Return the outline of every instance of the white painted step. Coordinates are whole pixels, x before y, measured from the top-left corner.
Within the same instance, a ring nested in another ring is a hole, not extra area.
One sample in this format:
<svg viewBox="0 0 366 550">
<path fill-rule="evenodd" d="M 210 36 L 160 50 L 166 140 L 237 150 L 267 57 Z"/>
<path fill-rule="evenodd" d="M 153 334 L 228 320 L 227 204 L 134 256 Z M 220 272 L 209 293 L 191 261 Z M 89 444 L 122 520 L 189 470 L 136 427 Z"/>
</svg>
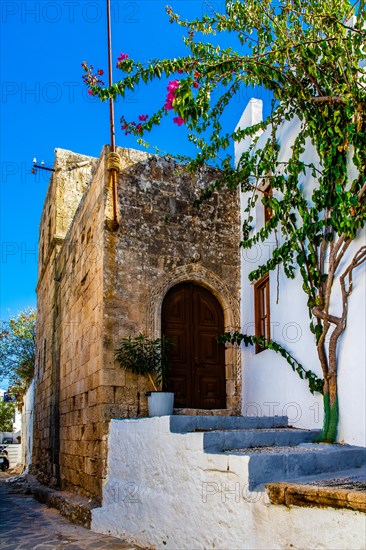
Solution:
<svg viewBox="0 0 366 550">
<path fill-rule="evenodd" d="M 246 429 L 230 430 L 212 431 L 204 433 L 203 440 L 203 444 L 205 452 L 213 452 L 228 451 L 238 449 L 258 447 L 283 446 L 293 446 L 309 442 L 314 442 L 320 434 L 320 430 L 310 430 L 291 428 L 259 428 L 255 429 Z"/>
<path fill-rule="evenodd" d="M 261 417 L 227 416 L 204 416 L 174 415 L 170 417 L 170 431 L 174 433 L 182 433 L 200 431 L 228 430 L 245 429 L 283 428 L 288 426 L 288 416 Z"/>
<path fill-rule="evenodd" d="M 336 444 L 316 444 L 308 443 L 295 446 L 288 446 L 284 447 L 278 446 L 239 449 L 226 452 L 225 454 L 245 457 L 249 458 L 248 469 L 249 490 L 263 490 L 264 484 L 270 482 L 294 480 L 306 476 L 315 476 L 319 474 L 326 474 L 339 472 L 346 469 L 366 467 L 366 448 Z"/>
</svg>

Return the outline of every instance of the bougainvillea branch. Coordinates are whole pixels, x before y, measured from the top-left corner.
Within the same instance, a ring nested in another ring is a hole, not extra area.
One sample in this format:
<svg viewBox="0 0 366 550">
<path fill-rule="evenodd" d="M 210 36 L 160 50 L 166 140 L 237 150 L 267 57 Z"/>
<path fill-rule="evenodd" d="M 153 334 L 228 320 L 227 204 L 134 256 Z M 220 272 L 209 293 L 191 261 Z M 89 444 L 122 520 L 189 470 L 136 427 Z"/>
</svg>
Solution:
<svg viewBox="0 0 366 550">
<path fill-rule="evenodd" d="M 303 365 L 296 360 L 293 355 L 286 350 L 278 343 L 270 339 L 267 339 L 262 336 L 259 337 L 254 335 L 245 335 L 236 331 L 232 333 L 228 332 L 218 338 L 220 343 L 240 346 L 242 342 L 247 347 L 251 345 L 257 345 L 261 347 L 259 348 L 272 350 L 284 357 L 294 372 L 297 372 L 301 379 L 306 379 L 308 382 L 310 391 L 313 395 L 316 392 L 323 393 L 323 387 L 324 381 L 313 372 L 310 369 L 306 370 Z"/>
<path fill-rule="evenodd" d="M 250 248 L 264 242 L 275 232 L 279 242 L 267 261 L 249 274 L 251 282 L 281 265 L 287 278 L 300 278 L 306 298 L 311 330 L 324 379 L 323 390 L 325 417 L 322 436 L 324 441 L 335 441 L 338 419 L 337 364 L 341 336 L 346 328 L 347 304 L 353 285 L 352 275 L 365 261 L 364 248 L 354 251 L 355 241 L 366 222 L 366 114 L 366 70 L 365 66 L 366 18 L 365 0 L 354 3 L 344 0 L 296 0 L 280 3 L 269 0 L 225 1 L 225 10 L 186 22 L 168 5 L 167 12 L 170 23 L 179 25 L 186 34 L 183 39 L 189 53 L 184 57 L 140 62 L 121 55 L 117 62 L 122 75 L 120 81 L 105 89 L 96 81 L 92 70 L 89 77 L 92 93 L 104 101 L 110 98 L 123 97 L 137 86 L 166 78 L 170 83 L 169 94 L 161 99 L 161 108 L 150 114 L 148 119 L 129 122 L 122 116 L 122 130 L 135 134 L 139 140 L 167 117 L 188 130 L 188 139 L 198 148 L 195 158 L 176 157 L 184 161 L 186 170 L 199 170 L 206 163 L 216 167 L 219 175 L 216 182 L 203 192 L 199 203 L 224 186 L 231 188 L 240 187 L 247 199 L 244 215 L 242 247 Z M 254 86 L 264 87 L 273 98 L 271 114 L 264 121 L 248 128 L 225 129 L 224 115 L 230 104 L 238 99 L 242 90 Z M 299 129 L 287 161 L 279 157 L 278 132 L 284 121 L 298 119 Z M 261 229 L 253 227 L 253 212 L 259 200 L 273 214 Z M 248 138 L 251 144 L 234 165 L 231 151 L 234 143 Z M 304 162 L 304 152 L 310 143 L 315 151 L 313 162 Z M 233 37 L 232 47 L 220 47 L 220 35 Z M 263 195 L 258 191 L 264 180 L 271 186 L 272 194 Z M 341 298 L 341 315 L 332 307 L 338 293 Z M 258 146 L 258 135 L 266 129 L 269 137 Z M 304 193 L 303 182 L 312 180 L 312 189 Z M 267 347 L 281 353 L 271 342 Z"/>
</svg>

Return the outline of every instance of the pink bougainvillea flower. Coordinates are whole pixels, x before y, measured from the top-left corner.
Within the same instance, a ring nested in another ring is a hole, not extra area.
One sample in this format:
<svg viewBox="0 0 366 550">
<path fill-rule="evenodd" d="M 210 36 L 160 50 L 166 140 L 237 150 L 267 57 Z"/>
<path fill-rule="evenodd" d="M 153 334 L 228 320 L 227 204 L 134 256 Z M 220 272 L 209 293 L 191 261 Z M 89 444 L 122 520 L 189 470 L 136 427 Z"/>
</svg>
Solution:
<svg viewBox="0 0 366 550">
<path fill-rule="evenodd" d="M 193 83 L 193 87 L 197 89 L 198 87 L 199 89 L 199 85 L 198 82 L 194 81 Z"/>
<path fill-rule="evenodd" d="M 178 71 L 178 74 L 182 74 L 185 72 L 181 69 L 178 69 L 177 73 Z"/>
<path fill-rule="evenodd" d="M 175 117 L 174 116 L 173 122 L 179 126 L 183 125 L 184 123 L 184 119 L 183 119 L 179 116 Z"/>
<path fill-rule="evenodd" d="M 145 121 L 150 117 L 147 115 L 139 115 L 138 118 L 140 121 Z"/>
<path fill-rule="evenodd" d="M 180 80 L 176 80 L 168 82 L 168 88 L 167 86 L 168 93 L 166 97 L 166 102 L 164 106 L 165 110 L 172 110 L 173 108 L 173 102 L 175 98 L 175 92 L 177 88 L 178 88 L 180 84 Z"/>
<path fill-rule="evenodd" d="M 94 69 L 92 64 L 88 65 L 88 63 L 84 61 L 82 64 L 82 66 L 86 74 L 83 75 L 82 78 L 85 84 L 89 86 L 93 86 L 102 85 L 103 87 L 104 83 L 104 82 L 97 77 L 104 74 L 103 70 L 99 69 L 95 75 L 93 72 Z M 95 95 L 91 93 L 90 95 Z"/>
<path fill-rule="evenodd" d="M 178 88 L 180 84 L 180 81 L 178 80 L 173 80 L 175 81 L 170 81 L 167 88 L 169 92 L 172 92 Z"/>
<path fill-rule="evenodd" d="M 122 53 L 122 51 L 118 57 L 118 62 L 122 62 L 124 60 L 129 58 L 129 55 L 125 53 Z"/>
<path fill-rule="evenodd" d="M 91 89 L 89 89 L 88 92 L 89 95 L 93 95 L 93 93 Z"/>
<path fill-rule="evenodd" d="M 175 95 L 173 94 L 168 94 L 166 100 L 166 104 L 165 102 L 164 108 L 167 110 L 172 110 L 173 108 L 173 102 L 175 98 Z"/>
</svg>

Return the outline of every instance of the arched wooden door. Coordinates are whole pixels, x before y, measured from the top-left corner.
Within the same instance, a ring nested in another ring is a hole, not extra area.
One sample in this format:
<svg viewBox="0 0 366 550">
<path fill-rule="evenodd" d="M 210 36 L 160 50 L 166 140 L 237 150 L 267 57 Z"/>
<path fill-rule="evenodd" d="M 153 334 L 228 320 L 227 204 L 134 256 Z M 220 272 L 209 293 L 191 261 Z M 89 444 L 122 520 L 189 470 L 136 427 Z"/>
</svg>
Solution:
<svg viewBox="0 0 366 550">
<path fill-rule="evenodd" d="M 216 298 L 205 288 L 193 283 L 183 283 L 175 286 L 168 292 L 164 300 L 162 310 L 162 331 L 165 336 L 174 342 L 170 355 L 171 368 L 169 376 L 170 382 L 170 390 L 175 392 L 175 407 L 206 409 L 226 408 L 225 351 L 224 346 L 217 343 L 216 337 L 224 332 L 224 318 L 222 309 Z"/>
</svg>

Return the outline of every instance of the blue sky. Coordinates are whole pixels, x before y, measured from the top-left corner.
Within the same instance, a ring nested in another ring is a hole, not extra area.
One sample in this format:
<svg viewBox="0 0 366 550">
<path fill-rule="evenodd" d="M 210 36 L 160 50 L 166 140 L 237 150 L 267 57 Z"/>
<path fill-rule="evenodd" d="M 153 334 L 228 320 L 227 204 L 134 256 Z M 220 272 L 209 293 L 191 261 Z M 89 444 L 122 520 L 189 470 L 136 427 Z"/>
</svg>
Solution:
<svg viewBox="0 0 366 550">
<path fill-rule="evenodd" d="M 107 69 L 107 50 L 105 0 L 56 0 L 25 1 L 4 0 L 0 3 L 1 17 L 1 202 L 1 272 L 0 319 L 5 320 L 22 309 L 36 304 L 38 226 L 49 178 L 49 172 L 31 173 L 33 157 L 52 167 L 56 146 L 89 155 L 99 156 L 103 145 L 109 142 L 109 121 L 108 104 L 88 96 L 82 77 L 81 62 L 86 61 L 98 68 Z M 150 0 L 124 1 L 111 0 L 114 66 L 120 52 L 128 53 L 130 57 L 144 61 L 154 57 L 170 57 L 183 55 L 186 51 L 180 38 L 184 29 L 169 23 L 164 9 L 166 2 Z M 131 94 L 123 104 L 120 100 L 116 105 L 116 145 L 139 148 L 132 136 L 125 137 L 119 126 L 119 119 L 123 112 L 127 119 L 136 119 L 139 114 L 147 114 L 163 104 L 166 82 L 151 90 L 143 88 Z M 162 149 L 178 152 L 187 152 L 184 128 L 175 126 L 170 119 L 148 138 Z M 186 18 L 198 17 L 214 8 L 222 10 L 225 3 L 210 3 L 192 0 L 171 2 L 172 8 Z M 230 115 L 233 128 L 251 95 L 245 92 L 234 104 Z M 114 68 L 114 81 L 118 80 L 118 70 Z"/>
</svg>

